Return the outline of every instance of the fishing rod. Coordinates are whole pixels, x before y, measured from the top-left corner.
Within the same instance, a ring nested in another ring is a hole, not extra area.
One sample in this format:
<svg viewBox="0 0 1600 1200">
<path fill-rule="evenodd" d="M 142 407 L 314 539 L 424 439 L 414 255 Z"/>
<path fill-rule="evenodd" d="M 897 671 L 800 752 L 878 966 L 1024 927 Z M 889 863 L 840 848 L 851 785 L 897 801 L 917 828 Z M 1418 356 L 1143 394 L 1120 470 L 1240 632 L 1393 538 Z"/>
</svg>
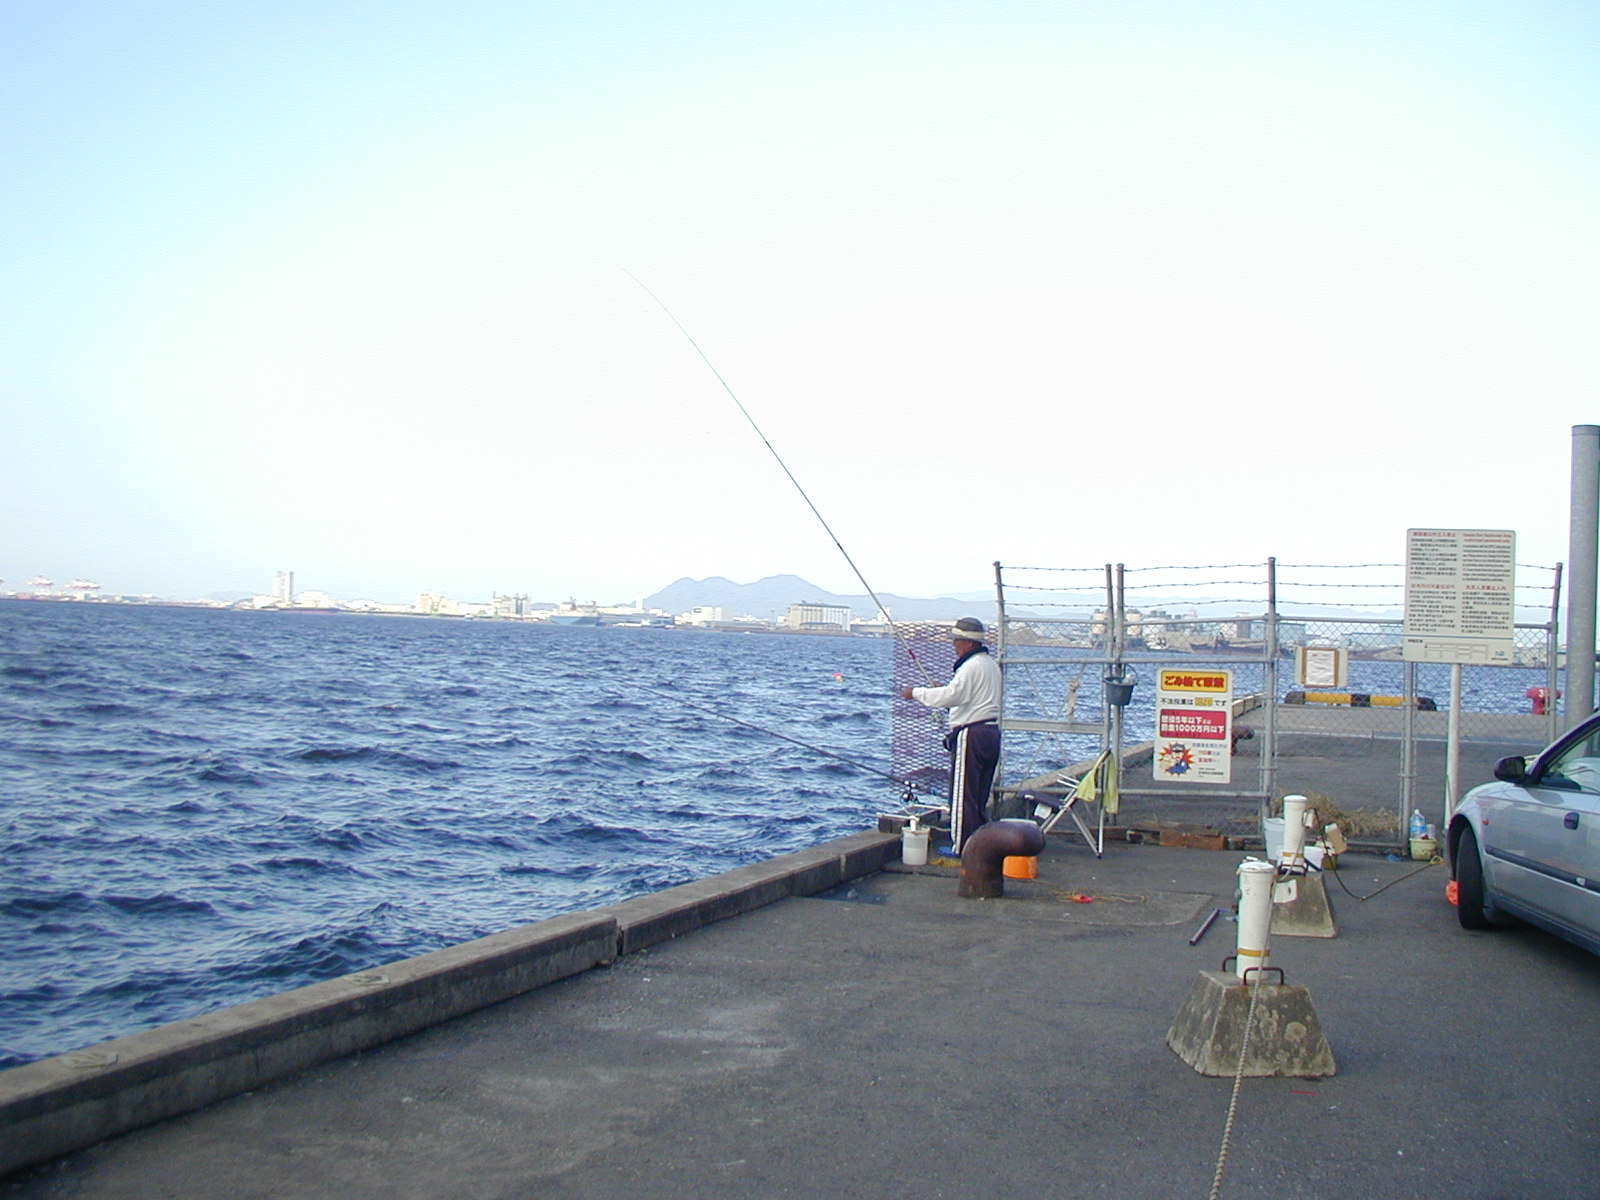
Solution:
<svg viewBox="0 0 1600 1200">
<path fill-rule="evenodd" d="M 911 662 L 915 664 L 929 686 L 933 686 L 933 678 L 916 654 L 909 640 L 902 637 L 893 619 L 859 568 L 810 497 L 748 410 L 705 352 L 662 300 L 631 272 L 624 269 L 625 273 L 650 297 L 690 344 L 761 440 L 821 525 L 873 602 L 878 612 L 888 620 L 892 636 L 903 645 Z"/>
</svg>

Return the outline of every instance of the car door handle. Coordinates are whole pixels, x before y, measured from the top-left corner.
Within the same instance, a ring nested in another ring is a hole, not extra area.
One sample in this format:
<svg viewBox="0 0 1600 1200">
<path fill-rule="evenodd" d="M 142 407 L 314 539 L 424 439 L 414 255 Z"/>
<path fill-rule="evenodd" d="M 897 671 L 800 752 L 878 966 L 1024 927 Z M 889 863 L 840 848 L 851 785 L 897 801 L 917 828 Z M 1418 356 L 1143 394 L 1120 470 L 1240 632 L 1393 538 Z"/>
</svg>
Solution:
<svg viewBox="0 0 1600 1200">
<path fill-rule="evenodd" d="M 1579 827 L 1579 820 L 1580 814 L 1576 812 L 1569 812 L 1565 814 L 1563 822 L 1565 829 L 1574 830 Z"/>
</svg>

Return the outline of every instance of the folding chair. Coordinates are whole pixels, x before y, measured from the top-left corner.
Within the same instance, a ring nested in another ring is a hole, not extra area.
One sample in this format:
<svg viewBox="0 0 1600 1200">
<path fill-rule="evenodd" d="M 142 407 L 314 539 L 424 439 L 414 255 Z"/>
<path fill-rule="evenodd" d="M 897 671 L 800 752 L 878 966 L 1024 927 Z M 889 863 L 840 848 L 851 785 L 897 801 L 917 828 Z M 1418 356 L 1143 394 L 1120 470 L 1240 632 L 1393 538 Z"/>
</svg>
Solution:
<svg viewBox="0 0 1600 1200">
<path fill-rule="evenodd" d="M 1069 816 L 1096 858 L 1103 856 L 1105 817 L 1108 811 L 1116 812 L 1118 792 L 1114 759 L 1109 751 L 1102 751 L 1081 776 L 1075 777 L 1066 770 L 1058 771 L 1052 784 L 1020 793 L 1019 797 L 1029 803 L 1031 816 L 1038 824 L 1047 835 L 1064 816 Z M 1093 807 L 1095 826 L 1092 831 L 1080 808 Z"/>
</svg>

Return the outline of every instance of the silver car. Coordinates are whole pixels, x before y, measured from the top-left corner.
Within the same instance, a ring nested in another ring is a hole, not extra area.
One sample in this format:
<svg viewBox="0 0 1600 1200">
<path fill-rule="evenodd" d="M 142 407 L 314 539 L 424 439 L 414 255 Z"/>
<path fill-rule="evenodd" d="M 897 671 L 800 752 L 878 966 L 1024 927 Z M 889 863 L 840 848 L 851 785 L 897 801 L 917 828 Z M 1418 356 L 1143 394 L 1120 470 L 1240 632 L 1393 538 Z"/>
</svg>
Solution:
<svg viewBox="0 0 1600 1200">
<path fill-rule="evenodd" d="M 1578 725 L 1531 761 L 1520 756 L 1501 759 L 1495 767 L 1495 781 L 1471 789 L 1451 819 L 1447 835 L 1460 924 L 1467 929 L 1490 929 L 1506 916 L 1522 918 L 1600 955 L 1600 718 L 1599 714 Z"/>
</svg>

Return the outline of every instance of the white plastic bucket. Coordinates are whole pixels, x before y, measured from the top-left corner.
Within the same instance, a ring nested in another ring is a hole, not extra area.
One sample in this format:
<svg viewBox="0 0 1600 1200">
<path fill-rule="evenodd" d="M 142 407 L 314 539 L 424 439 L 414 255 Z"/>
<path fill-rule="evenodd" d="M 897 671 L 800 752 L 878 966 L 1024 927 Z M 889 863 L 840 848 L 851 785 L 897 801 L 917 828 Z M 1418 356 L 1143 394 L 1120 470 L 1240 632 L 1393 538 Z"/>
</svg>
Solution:
<svg viewBox="0 0 1600 1200">
<path fill-rule="evenodd" d="M 902 862 L 907 865 L 925 865 L 928 861 L 930 830 L 926 827 L 913 824 L 905 826 L 902 831 Z"/>
<path fill-rule="evenodd" d="M 1265 818 L 1262 824 L 1266 850 L 1266 861 L 1276 865 L 1282 857 L 1285 823 L 1283 817 Z"/>
</svg>

